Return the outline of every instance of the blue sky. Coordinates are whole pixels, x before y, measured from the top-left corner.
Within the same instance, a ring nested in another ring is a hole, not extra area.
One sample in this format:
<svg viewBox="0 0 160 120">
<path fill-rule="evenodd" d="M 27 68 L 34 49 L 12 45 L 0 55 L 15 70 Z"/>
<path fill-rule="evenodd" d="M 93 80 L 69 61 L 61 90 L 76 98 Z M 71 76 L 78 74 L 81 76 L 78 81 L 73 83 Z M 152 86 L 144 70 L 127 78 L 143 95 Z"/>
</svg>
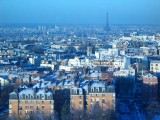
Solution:
<svg viewBox="0 0 160 120">
<path fill-rule="evenodd" d="M 109 20 L 110 24 L 160 24 L 160 0 L 0 0 L 0 23 L 37 23 L 60 24 L 105 24 L 106 13 L 108 10 L 109 16 Z"/>
</svg>

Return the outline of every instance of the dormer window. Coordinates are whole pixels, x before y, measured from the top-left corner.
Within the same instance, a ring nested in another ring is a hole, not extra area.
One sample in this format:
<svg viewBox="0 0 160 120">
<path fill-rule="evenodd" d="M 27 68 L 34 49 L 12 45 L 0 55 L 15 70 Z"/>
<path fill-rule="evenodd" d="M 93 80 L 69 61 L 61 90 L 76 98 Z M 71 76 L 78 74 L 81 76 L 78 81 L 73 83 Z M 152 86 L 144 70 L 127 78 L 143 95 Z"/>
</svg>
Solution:
<svg viewBox="0 0 160 120">
<path fill-rule="evenodd" d="M 22 95 L 23 99 L 25 99 L 25 94 Z"/>
<path fill-rule="evenodd" d="M 93 89 L 92 87 L 91 92 L 94 92 L 94 88 Z"/>
<path fill-rule="evenodd" d="M 79 94 L 82 94 L 82 92 L 83 91 L 79 90 Z"/>
<path fill-rule="evenodd" d="M 105 88 L 102 88 L 102 92 L 105 92 Z"/>
<path fill-rule="evenodd" d="M 39 96 L 37 94 L 37 99 L 39 99 Z"/>
<path fill-rule="evenodd" d="M 77 90 L 77 94 L 79 94 L 79 90 Z"/>
<path fill-rule="evenodd" d="M 33 99 L 33 96 L 31 94 L 30 99 Z"/>
<path fill-rule="evenodd" d="M 88 90 L 86 90 L 86 94 L 88 94 Z"/>
<path fill-rule="evenodd" d="M 30 93 L 28 96 L 28 99 L 30 99 Z"/>
<path fill-rule="evenodd" d="M 77 94 L 76 90 L 74 90 L 74 94 Z"/>
<path fill-rule="evenodd" d="M 99 88 L 96 88 L 96 92 L 99 92 Z"/>
<path fill-rule="evenodd" d="M 44 99 L 46 97 L 42 96 L 41 95 L 41 99 Z"/>
<path fill-rule="evenodd" d="M 50 97 L 52 96 L 48 96 L 48 99 L 52 98 Z"/>
<path fill-rule="evenodd" d="M 40 94 L 40 100 L 42 98 L 42 94 Z"/>
<path fill-rule="evenodd" d="M 18 96 L 21 98 L 19 99 L 23 99 L 22 95 Z"/>
</svg>

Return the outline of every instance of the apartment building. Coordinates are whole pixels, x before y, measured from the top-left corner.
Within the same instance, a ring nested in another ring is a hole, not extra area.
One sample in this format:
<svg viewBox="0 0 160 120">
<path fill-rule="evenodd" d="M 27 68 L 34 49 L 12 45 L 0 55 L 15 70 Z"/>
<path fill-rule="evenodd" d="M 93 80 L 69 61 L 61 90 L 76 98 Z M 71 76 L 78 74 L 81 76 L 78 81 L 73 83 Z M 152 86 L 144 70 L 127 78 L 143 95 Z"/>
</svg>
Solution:
<svg viewBox="0 0 160 120">
<path fill-rule="evenodd" d="M 160 60 L 151 60 L 150 63 L 150 71 L 156 72 L 160 72 Z"/>
<path fill-rule="evenodd" d="M 146 74 L 148 75 L 144 75 L 143 78 L 143 86 L 142 90 L 143 100 L 147 102 L 154 102 L 158 101 L 158 78 L 155 76 L 151 74 Z"/>
<path fill-rule="evenodd" d="M 13 91 L 15 92 L 10 93 L 9 102 L 9 115 L 19 115 L 21 117 L 29 117 L 30 113 L 36 112 L 37 111 L 41 111 L 43 113 L 48 114 L 53 112 L 54 110 L 54 105 L 53 94 L 49 89 L 45 88 L 44 89 L 38 88 L 32 89 L 34 88 L 23 88 L 25 89 L 21 89 L 17 92 Z"/>
<path fill-rule="evenodd" d="M 105 82 L 96 81 L 92 82 L 90 81 L 84 85 L 79 85 L 82 87 L 75 87 L 71 89 L 71 108 L 82 109 L 88 110 L 88 112 L 90 112 L 94 109 L 96 104 L 99 104 L 100 107 L 105 110 L 108 109 L 114 109 L 115 111 L 115 90 L 113 86 L 111 85 L 107 86 L 105 83 Z"/>
</svg>

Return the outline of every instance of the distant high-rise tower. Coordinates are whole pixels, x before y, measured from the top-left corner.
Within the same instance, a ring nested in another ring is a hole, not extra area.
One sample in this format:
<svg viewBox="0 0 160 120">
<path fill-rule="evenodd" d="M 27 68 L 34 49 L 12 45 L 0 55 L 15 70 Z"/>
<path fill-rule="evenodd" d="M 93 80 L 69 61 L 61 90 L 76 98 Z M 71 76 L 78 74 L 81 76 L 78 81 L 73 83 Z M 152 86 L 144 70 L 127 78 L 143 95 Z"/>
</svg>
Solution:
<svg viewBox="0 0 160 120">
<path fill-rule="evenodd" d="M 90 43 L 89 44 L 87 47 L 87 56 L 91 56 L 92 52 L 92 47 Z"/>
<path fill-rule="evenodd" d="M 111 30 L 109 26 L 108 13 L 107 11 L 106 18 L 106 22 L 105 31 L 110 31 Z"/>
</svg>

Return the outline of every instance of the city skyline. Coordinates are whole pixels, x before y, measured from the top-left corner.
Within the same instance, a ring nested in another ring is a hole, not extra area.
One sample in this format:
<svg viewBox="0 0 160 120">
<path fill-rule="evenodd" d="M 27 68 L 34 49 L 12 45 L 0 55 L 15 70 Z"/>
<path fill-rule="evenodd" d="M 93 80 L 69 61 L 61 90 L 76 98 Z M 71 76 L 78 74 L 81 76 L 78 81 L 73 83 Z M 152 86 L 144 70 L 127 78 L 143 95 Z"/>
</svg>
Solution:
<svg viewBox="0 0 160 120">
<path fill-rule="evenodd" d="M 39 1 L 35 0 L 34 1 L 28 0 L 23 0 L 23 2 L 19 0 L 1 0 L 0 3 L 0 24 L 15 24 L 17 23 L 22 24 L 26 23 L 35 24 L 33 23 L 40 24 L 105 24 L 106 11 L 107 12 L 109 13 L 109 24 L 160 24 L 160 17 L 158 16 L 160 13 L 160 9 L 158 5 L 160 4 L 160 1 L 156 0 L 151 1 L 149 0 L 143 0 L 139 1 L 135 0 L 130 0 L 129 2 L 126 0 L 121 1 L 123 0 L 118 1 L 114 0 L 113 1 L 107 0 L 102 0 L 98 1 L 94 0 L 86 0 L 88 1 L 80 0 L 76 1 L 70 0 L 66 1 L 62 0 L 59 1 L 51 0 L 44 1 L 40 0 Z"/>
</svg>

